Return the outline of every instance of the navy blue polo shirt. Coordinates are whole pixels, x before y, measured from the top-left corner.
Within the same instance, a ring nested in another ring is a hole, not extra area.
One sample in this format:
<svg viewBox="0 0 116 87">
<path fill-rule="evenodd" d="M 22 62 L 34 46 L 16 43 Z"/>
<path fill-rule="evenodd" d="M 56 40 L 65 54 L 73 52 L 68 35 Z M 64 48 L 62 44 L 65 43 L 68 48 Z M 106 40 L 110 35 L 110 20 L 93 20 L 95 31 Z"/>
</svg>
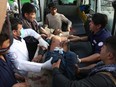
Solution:
<svg viewBox="0 0 116 87">
<path fill-rule="evenodd" d="M 107 38 L 112 35 L 111 34 L 111 33 L 105 29 L 101 29 L 100 31 L 95 34 L 91 33 L 89 36 L 89 40 L 91 44 L 93 49 L 93 53 L 100 53 L 101 48 L 103 45 L 103 43 L 106 39 Z"/>
<path fill-rule="evenodd" d="M 12 67 L 12 65 L 10 64 L 12 64 L 9 59 L 8 56 L 4 56 L 6 60 L 6 62 L 4 61 L 0 58 L 0 87 L 11 87 L 16 83 L 18 83 L 16 81 Z"/>
</svg>

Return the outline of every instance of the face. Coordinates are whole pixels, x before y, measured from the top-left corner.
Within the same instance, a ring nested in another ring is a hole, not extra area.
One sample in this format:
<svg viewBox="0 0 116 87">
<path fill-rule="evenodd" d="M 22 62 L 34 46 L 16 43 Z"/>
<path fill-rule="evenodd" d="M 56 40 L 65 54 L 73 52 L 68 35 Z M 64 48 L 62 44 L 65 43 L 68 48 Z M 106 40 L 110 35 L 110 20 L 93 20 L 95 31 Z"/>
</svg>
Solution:
<svg viewBox="0 0 116 87">
<path fill-rule="evenodd" d="M 3 42 L 2 48 L 6 48 L 9 47 L 10 43 L 10 39 L 6 40 Z"/>
<path fill-rule="evenodd" d="M 55 8 L 51 7 L 50 10 L 51 14 L 54 15 L 57 13 L 57 8 Z"/>
<path fill-rule="evenodd" d="M 0 45 L 0 49 L 5 49 L 6 51 L 2 52 L 2 54 L 5 54 L 6 53 L 9 48 L 10 44 L 10 39 L 8 39 L 4 41 L 2 45 L 1 47 Z M 1 52 L 0 54 L 1 55 Z"/>
<path fill-rule="evenodd" d="M 20 24 L 18 24 L 17 28 L 19 29 L 17 30 L 13 30 L 13 33 L 14 37 L 18 37 L 21 36 L 21 32 L 20 32 L 22 28 L 22 25 Z"/>
<path fill-rule="evenodd" d="M 33 22 L 34 21 L 36 17 L 36 13 L 32 12 L 32 13 L 27 14 L 29 13 L 25 13 L 25 15 L 26 19 L 30 21 L 31 22 Z"/>
<path fill-rule="evenodd" d="M 90 30 L 94 32 L 95 33 L 99 31 L 101 26 L 100 24 L 96 25 L 95 25 L 93 21 L 91 20 L 89 24 L 90 28 Z"/>
<path fill-rule="evenodd" d="M 109 57 L 109 53 L 110 53 L 105 45 L 103 45 L 102 49 L 101 47 L 100 57 L 102 61 L 103 61 L 107 60 L 105 59 Z"/>
<path fill-rule="evenodd" d="M 96 27 L 96 26 L 92 20 L 91 20 L 89 24 L 90 28 L 91 31 L 95 31 Z"/>
</svg>

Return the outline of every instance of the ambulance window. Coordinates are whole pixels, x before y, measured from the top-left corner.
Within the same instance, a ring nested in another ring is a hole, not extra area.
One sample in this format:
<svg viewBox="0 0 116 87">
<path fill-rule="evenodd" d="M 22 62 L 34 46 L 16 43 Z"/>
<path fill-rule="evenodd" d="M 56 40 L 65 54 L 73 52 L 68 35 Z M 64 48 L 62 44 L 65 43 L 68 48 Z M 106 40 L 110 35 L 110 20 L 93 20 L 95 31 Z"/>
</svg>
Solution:
<svg viewBox="0 0 116 87">
<path fill-rule="evenodd" d="M 59 4 L 62 5 L 76 5 L 77 1 L 78 0 L 59 0 Z"/>
<path fill-rule="evenodd" d="M 90 9 L 91 7 L 91 10 L 95 12 L 96 6 L 96 1 L 94 0 L 90 0 L 91 5 Z"/>
<path fill-rule="evenodd" d="M 97 12 L 106 14 L 108 17 L 108 23 L 106 27 L 109 31 L 112 31 L 113 22 L 114 16 L 114 7 L 113 9 L 112 4 L 113 0 L 98 0 L 98 4 L 99 2 Z"/>
</svg>

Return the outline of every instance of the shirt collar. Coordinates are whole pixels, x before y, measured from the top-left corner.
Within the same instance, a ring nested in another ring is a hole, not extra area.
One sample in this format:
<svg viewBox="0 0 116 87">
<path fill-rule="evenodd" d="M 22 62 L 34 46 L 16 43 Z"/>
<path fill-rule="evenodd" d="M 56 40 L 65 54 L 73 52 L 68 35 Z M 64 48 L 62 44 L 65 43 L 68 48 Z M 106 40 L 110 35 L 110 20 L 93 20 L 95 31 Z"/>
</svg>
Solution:
<svg viewBox="0 0 116 87">
<path fill-rule="evenodd" d="M 101 35 L 101 33 L 106 29 L 101 29 L 96 33 L 93 35 L 97 36 Z"/>
</svg>

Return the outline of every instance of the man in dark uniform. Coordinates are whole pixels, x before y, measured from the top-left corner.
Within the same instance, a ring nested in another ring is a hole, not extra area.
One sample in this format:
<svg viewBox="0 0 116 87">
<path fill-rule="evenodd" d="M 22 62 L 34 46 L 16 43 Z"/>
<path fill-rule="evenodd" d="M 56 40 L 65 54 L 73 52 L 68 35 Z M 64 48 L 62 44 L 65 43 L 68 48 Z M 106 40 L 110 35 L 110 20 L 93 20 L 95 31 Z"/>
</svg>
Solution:
<svg viewBox="0 0 116 87">
<path fill-rule="evenodd" d="M 110 32 L 105 29 L 105 27 L 107 23 L 108 20 L 106 15 L 105 14 L 97 13 L 95 14 L 93 14 L 91 22 L 89 23 L 91 32 L 90 35 L 81 37 L 77 36 L 73 36 L 69 37 L 69 41 L 90 41 L 91 45 L 93 50 L 91 51 L 93 52 L 92 55 L 82 58 L 79 59 L 79 63 L 95 63 L 99 61 L 100 61 L 100 53 L 99 55 L 100 51 L 100 50 L 103 45 L 103 43 L 107 37 L 108 38 L 110 36 L 111 36 Z"/>
</svg>

